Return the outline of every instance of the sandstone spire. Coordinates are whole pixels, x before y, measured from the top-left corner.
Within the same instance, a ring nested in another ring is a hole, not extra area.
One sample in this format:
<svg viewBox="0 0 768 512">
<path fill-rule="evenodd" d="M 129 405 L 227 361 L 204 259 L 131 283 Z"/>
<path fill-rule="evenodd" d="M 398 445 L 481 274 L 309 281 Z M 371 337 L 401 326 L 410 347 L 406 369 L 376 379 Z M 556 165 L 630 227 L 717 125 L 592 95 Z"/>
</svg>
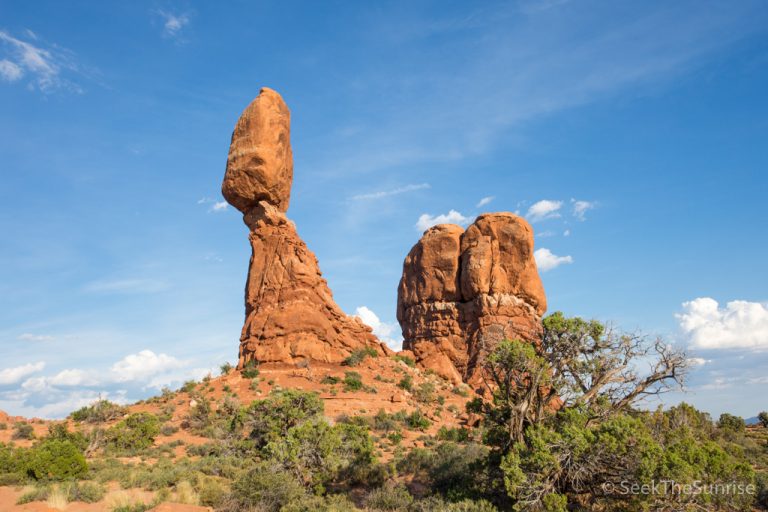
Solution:
<svg viewBox="0 0 768 512">
<path fill-rule="evenodd" d="M 404 349 L 413 351 L 419 364 L 455 381 L 477 382 L 483 358 L 503 338 L 533 341 L 540 333 L 542 316 L 546 310 L 546 299 L 533 255 L 533 230 L 525 220 L 511 213 L 493 213 L 479 216 L 466 230 L 457 225 L 443 224 L 428 229 L 406 257 L 398 290 L 397 317 L 403 331 Z"/>
<path fill-rule="evenodd" d="M 271 89 L 263 88 L 259 95 L 245 110 L 237 123 L 232 138 L 222 192 L 227 201 L 244 214 L 244 220 L 250 231 L 249 238 L 252 250 L 245 293 L 246 317 L 240 340 L 239 366 L 251 360 L 287 363 L 307 359 L 332 363 L 342 362 L 353 350 L 368 346 L 386 354 L 388 350 L 358 318 L 348 316 L 336 305 L 331 292 L 322 276 L 315 256 L 297 234 L 295 226 L 286 216 L 293 176 L 293 163 L 290 142 L 290 112 L 280 95 Z"/>
</svg>

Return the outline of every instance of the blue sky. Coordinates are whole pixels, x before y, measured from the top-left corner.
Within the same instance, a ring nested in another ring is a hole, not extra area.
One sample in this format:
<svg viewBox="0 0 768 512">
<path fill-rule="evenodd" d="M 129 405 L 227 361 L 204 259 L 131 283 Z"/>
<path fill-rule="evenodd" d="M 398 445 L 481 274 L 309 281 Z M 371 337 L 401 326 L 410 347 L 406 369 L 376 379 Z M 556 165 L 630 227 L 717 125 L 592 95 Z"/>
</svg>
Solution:
<svg viewBox="0 0 768 512">
<path fill-rule="evenodd" d="M 482 211 L 516 211 L 532 220 L 550 309 L 609 321 L 628 330 L 640 329 L 689 348 L 696 365 L 683 398 L 716 415 L 726 410 L 749 417 L 768 408 L 768 286 L 765 196 L 768 191 L 768 6 L 763 2 L 586 2 L 550 0 L 538 2 L 269 2 L 192 3 L 188 2 L 0 2 L 0 230 L 0 408 L 13 413 L 58 417 L 100 395 L 123 401 L 142 398 L 236 358 L 249 249 L 246 228 L 232 207 L 222 207 L 220 191 L 230 134 L 238 115 L 263 85 L 279 90 L 291 108 L 295 174 L 289 215 L 315 254 L 340 306 L 351 315 L 360 310 L 382 336 L 397 344 L 396 291 L 403 259 L 420 235 L 419 228 L 443 218 L 466 223 Z"/>
</svg>

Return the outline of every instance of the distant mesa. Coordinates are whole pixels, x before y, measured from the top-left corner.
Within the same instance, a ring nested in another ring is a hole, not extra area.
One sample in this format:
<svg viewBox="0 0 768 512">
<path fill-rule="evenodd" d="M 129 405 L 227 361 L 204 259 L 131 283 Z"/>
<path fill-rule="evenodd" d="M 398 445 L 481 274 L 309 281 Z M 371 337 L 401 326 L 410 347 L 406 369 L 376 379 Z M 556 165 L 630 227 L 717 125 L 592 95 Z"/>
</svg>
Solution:
<svg viewBox="0 0 768 512">
<path fill-rule="evenodd" d="M 404 349 L 412 352 L 418 363 L 452 380 L 479 384 L 483 359 L 503 339 L 519 339 L 532 342 L 540 336 L 542 315 L 546 312 L 546 298 L 533 255 L 533 229 L 523 218 L 510 213 L 491 213 L 481 215 L 465 230 L 458 225 L 442 224 L 428 229 L 406 257 L 398 290 L 397 317 L 403 331 Z"/>
<path fill-rule="evenodd" d="M 359 319 L 346 315 L 335 302 L 314 255 L 298 235 L 294 224 L 286 217 L 293 178 L 293 162 L 290 138 L 290 111 L 278 93 L 265 87 L 243 112 L 234 129 L 222 189 L 225 199 L 243 213 L 252 250 L 245 292 L 245 322 L 241 333 L 239 363 L 241 367 L 249 361 L 289 363 L 305 360 L 340 363 L 354 351 L 368 346 L 383 354 L 392 353 Z M 457 225 L 443 224 L 428 229 L 406 257 L 398 290 L 397 318 L 403 330 L 405 354 L 411 354 L 420 365 L 456 382 L 479 383 L 483 359 L 503 337 L 534 341 L 540 334 L 546 299 L 533 255 L 533 229 L 524 219 L 510 213 L 492 213 L 479 216 L 466 230 Z"/>
<path fill-rule="evenodd" d="M 359 319 L 347 315 L 338 307 L 320 271 L 317 259 L 296 232 L 295 226 L 286 216 L 293 177 L 293 163 L 290 139 L 290 111 L 280 95 L 271 89 L 263 88 L 258 96 L 244 111 L 236 125 L 232 138 L 222 190 L 225 199 L 243 213 L 244 220 L 250 231 L 249 238 L 252 250 L 245 292 L 245 321 L 240 340 L 239 367 L 250 361 L 285 363 L 310 360 L 339 364 L 355 350 L 370 346 L 382 354 L 392 353 Z"/>
</svg>

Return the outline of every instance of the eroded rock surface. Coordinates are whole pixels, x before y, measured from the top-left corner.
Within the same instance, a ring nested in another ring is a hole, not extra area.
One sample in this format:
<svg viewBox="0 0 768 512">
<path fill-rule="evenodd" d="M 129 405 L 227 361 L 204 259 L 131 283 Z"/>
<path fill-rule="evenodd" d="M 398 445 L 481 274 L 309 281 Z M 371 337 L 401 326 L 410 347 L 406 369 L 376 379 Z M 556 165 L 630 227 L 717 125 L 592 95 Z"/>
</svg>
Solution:
<svg viewBox="0 0 768 512">
<path fill-rule="evenodd" d="M 525 220 L 511 213 L 493 213 L 479 216 L 466 230 L 456 225 L 446 224 L 435 226 L 426 231 L 405 259 L 398 294 L 397 318 L 402 328 L 404 339 L 403 348 L 412 351 L 419 364 L 455 381 L 465 381 L 476 385 L 480 377 L 479 369 L 485 356 L 504 338 L 534 341 L 540 333 L 542 316 L 546 310 L 546 299 L 533 254 L 533 230 Z"/>
<path fill-rule="evenodd" d="M 347 315 L 338 307 L 320 271 L 317 259 L 299 236 L 294 225 L 285 215 L 289 202 L 293 168 L 290 140 L 290 113 L 282 98 L 274 91 L 265 88 L 243 113 L 234 130 L 222 191 L 227 201 L 244 213 L 244 220 L 250 231 L 249 238 L 252 250 L 245 293 L 246 319 L 241 335 L 239 363 L 241 367 L 249 361 L 290 363 L 305 360 L 339 363 L 357 349 L 371 346 L 384 355 L 390 352 L 359 319 Z"/>
</svg>

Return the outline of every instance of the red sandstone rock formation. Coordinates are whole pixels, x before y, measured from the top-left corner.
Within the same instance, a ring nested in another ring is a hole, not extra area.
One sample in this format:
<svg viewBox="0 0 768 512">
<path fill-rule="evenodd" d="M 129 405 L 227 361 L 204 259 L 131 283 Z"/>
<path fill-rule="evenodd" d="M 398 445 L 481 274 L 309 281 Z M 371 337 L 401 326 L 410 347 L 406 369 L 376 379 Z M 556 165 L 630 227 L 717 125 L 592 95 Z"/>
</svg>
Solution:
<svg viewBox="0 0 768 512">
<path fill-rule="evenodd" d="M 398 294 L 397 317 L 403 331 L 404 349 L 412 351 L 420 365 L 455 381 L 477 383 L 480 377 L 479 370 L 484 357 L 503 338 L 534 341 L 540 333 L 542 316 L 546 310 L 546 299 L 533 254 L 533 230 L 525 220 L 510 213 L 481 214 L 466 231 L 456 225 L 446 224 L 435 226 L 426 231 L 405 259 Z"/>
<path fill-rule="evenodd" d="M 288 363 L 307 359 L 338 364 L 355 349 L 373 347 L 383 354 L 390 352 L 358 318 L 348 316 L 338 307 L 319 269 L 317 259 L 298 235 L 294 225 L 285 215 L 289 203 L 293 169 L 290 141 L 290 113 L 280 94 L 264 87 L 259 95 L 244 111 L 235 128 L 232 138 L 222 192 L 227 201 L 243 213 L 252 249 L 245 295 L 246 317 L 241 336 L 239 367 L 251 360 Z"/>
</svg>

